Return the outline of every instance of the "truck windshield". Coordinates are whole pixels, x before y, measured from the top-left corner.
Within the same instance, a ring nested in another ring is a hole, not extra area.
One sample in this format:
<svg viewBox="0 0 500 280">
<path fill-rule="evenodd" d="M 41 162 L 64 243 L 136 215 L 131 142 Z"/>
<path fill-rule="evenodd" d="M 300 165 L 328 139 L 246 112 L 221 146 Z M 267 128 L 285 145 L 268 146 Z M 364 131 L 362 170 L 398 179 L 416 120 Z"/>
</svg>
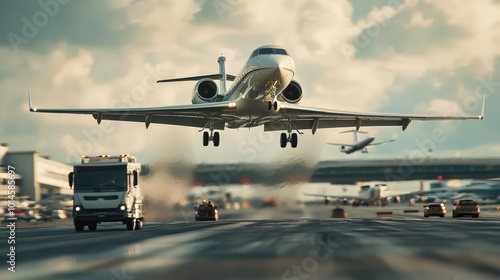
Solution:
<svg viewBox="0 0 500 280">
<path fill-rule="evenodd" d="M 74 188 L 75 192 L 83 191 L 84 192 L 88 191 L 95 192 L 120 191 L 127 190 L 127 170 L 125 164 L 124 166 L 100 167 L 82 167 L 75 170 L 75 177 Z"/>
</svg>

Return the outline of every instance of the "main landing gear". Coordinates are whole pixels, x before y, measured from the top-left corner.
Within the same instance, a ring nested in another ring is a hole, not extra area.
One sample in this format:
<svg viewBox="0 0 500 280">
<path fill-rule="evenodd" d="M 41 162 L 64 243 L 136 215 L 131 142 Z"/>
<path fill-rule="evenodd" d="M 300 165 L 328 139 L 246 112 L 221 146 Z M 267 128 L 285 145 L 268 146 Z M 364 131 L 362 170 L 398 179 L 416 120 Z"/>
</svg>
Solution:
<svg viewBox="0 0 500 280">
<path fill-rule="evenodd" d="M 220 136 L 219 132 L 214 132 L 215 127 L 214 124 L 215 120 L 214 122 L 213 116 L 208 123 L 198 132 L 200 132 L 204 130 L 208 127 L 210 131 L 210 133 L 206 131 L 203 132 L 203 146 L 208 146 L 209 142 L 212 141 L 215 147 L 218 147 L 220 143 Z"/>
<path fill-rule="evenodd" d="M 280 142 L 280 144 L 281 148 L 285 148 L 287 145 L 287 143 L 290 143 L 292 148 L 296 148 L 298 143 L 298 135 L 296 134 L 303 134 L 303 133 L 299 131 L 290 118 L 288 121 L 288 126 L 287 133 L 281 133 Z M 297 132 L 298 133 L 293 133 L 292 134 L 292 130 L 296 130 Z"/>
<path fill-rule="evenodd" d="M 291 147 L 294 148 L 296 148 L 297 147 L 298 139 L 297 133 L 292 133 L 289 131 L 287 137 L 287 133 L 282 133 L 281 136 L 280 140 L 281 148 L 285 148 L 287 145 L 287 143 L 291 143 Z"/>
<path fill-rule="evenodd" d="M 216 132 L 210 131 L 210 135 L 206 130 L 203 134 L 203 146 L 208 146 L 209 142 L 212 141 L 215 147 L 218 147 L 220 143 L 220 136 L 219 132 Z"/>
</svg>

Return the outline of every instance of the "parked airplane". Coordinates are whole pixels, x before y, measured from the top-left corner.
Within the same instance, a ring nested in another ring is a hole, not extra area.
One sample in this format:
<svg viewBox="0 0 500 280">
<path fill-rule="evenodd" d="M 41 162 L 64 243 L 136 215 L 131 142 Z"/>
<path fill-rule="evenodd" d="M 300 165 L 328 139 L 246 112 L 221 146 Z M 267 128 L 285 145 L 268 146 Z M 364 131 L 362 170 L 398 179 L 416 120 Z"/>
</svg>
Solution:
<svg viewBox="0 0 500 280">
<path fill-rule="evenodd" d="M 327 204 L 327 199 L 333 198 L 344 199 L 353 199 L 354 201 L 353 205 L 362 205 L 366 206 L 376 204 L 380 202 L 382 206 L 383 205 L 388 205 L 390 198 L 395 198 L 401 195 L 408 194 L 408 192 L 396 192 L 390 191 L 387 185 L 383 183 L 379 184 L 367 185 L 362 185 L 358 195 L 336 195 L 316 194 L 302 193 L 307 196 L 318 197 L 324 197 L 325 201 L 325 204 Z"/>
<path fill-rule="evenodd" d="M 350 154 L 355 152 L 361 150 L 362 153 L 368 153 L 367 147 L 370 146 L 378 145 L 396 141 L 393 139 L 387 141 L 372 143 L 375 139 L 375 137 L 371 136 L 369 136 L 366 138 L 362 140 L 358 140 L 358 133 L 365 133 L 367 132 L 352 130 L 348 130 L 340 133 L 344 133 L 353 132 L 354 136 L 354 140 L 353 144 L 330 143 L 326 144 L 341 146 L 340 151 L 347 154 Z"/>
<path fill-rule="evenodd" d="M 215 74 L 163 80 L 157 82 L 197 81 L 192 93 L 192 105 L 186 105 L 140 108 L 119 108 L 61 109 L 36 109 L 32 105 L 30 92 L 29 97 L 30 112 L 84 114 L 92 115 L 99 125 L 104 120 L 144 122 L 147 129 L 153 123 L 198 127 L 203 131 L 203 145 L 207 146 L 211 140 L 215 146 L 219 146 L 220 140 L 219 130 L 257 127 L 263 125 L 265 131 L 287 131 L 280 136 L 281 148 L 286 147 L 289 142 L 294 149 L 297 145 L 298 139 L 297 134 L 303 134 L 300 130 L 310 129 L 313 135 L 319 128 L 348 127 L 355 127 L 357 131 L 362 126 L 401 126 L 404 132 L 412 120 L 456 120 L 483 119 L 484 111 L 484 99 L 483 103 L 483 112 L 478 116 L 437 116 L 383 113 L 364 113 L 312 108 L 296 105 L 303 97 L 302 87 L 293 79 L 295 72 L 295 62 L 286 50 L 278 46 L 271 45 L 260 47 L 253 51 L 240 73 L 236 76 L 225 74 L 225 56 L 219 56 L 219 73 Z M 226 91 L 226 80 L 233 81 L 232 87 Z M 213 79 L 220 79 L 220 91 L 216 83 Z"/>
</svg>

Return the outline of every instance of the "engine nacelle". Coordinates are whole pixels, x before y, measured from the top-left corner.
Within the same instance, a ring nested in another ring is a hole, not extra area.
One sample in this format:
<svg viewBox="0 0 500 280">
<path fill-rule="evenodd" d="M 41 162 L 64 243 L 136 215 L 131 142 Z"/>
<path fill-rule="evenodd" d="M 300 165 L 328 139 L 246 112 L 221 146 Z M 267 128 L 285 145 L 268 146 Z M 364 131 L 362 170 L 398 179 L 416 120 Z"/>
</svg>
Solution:
<svg viewBox="0 0 500 280">
<path fill-rule="evenodd" d="M 300 85 L 297 81 L 293 80 L 292 80 L 288 86 L 282 91 L 281 95 L 284 101 L 288 102 L 289 103 L 298 103 L 301 99 L 303 95 L 302 89 Z"/>
<path fill-rule="evenodd" d="M 193 90 L 192 97 L 192 103 L 194 104 L 207 103 L 213 102 L 216 100 L 218 92 L 218 88 L 216 83 L 213 80 L 209 79 L 200 79 L 196 84 Z"/>
</svg>

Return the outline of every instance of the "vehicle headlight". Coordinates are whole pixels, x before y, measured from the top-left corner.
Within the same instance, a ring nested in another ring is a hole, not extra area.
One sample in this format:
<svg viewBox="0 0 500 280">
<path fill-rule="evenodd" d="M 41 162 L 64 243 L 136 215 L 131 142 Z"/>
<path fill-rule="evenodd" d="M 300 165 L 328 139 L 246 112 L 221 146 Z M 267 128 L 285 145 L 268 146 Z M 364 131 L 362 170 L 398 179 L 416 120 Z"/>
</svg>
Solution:
<svg viewBox="0 0 500 280">
<path fill-rule="evenodd" d="M 80 212 L 81 211 L 81 207 L 79 206 L 75 206 L 75 210 L 76 212 Z"/>
<path fill-rule="evenodd" d="M 126 210 L 126 206 L 124 205 L 122 205 L 118 208 L 122 211 L 125 211 Z"/>
</svg>

